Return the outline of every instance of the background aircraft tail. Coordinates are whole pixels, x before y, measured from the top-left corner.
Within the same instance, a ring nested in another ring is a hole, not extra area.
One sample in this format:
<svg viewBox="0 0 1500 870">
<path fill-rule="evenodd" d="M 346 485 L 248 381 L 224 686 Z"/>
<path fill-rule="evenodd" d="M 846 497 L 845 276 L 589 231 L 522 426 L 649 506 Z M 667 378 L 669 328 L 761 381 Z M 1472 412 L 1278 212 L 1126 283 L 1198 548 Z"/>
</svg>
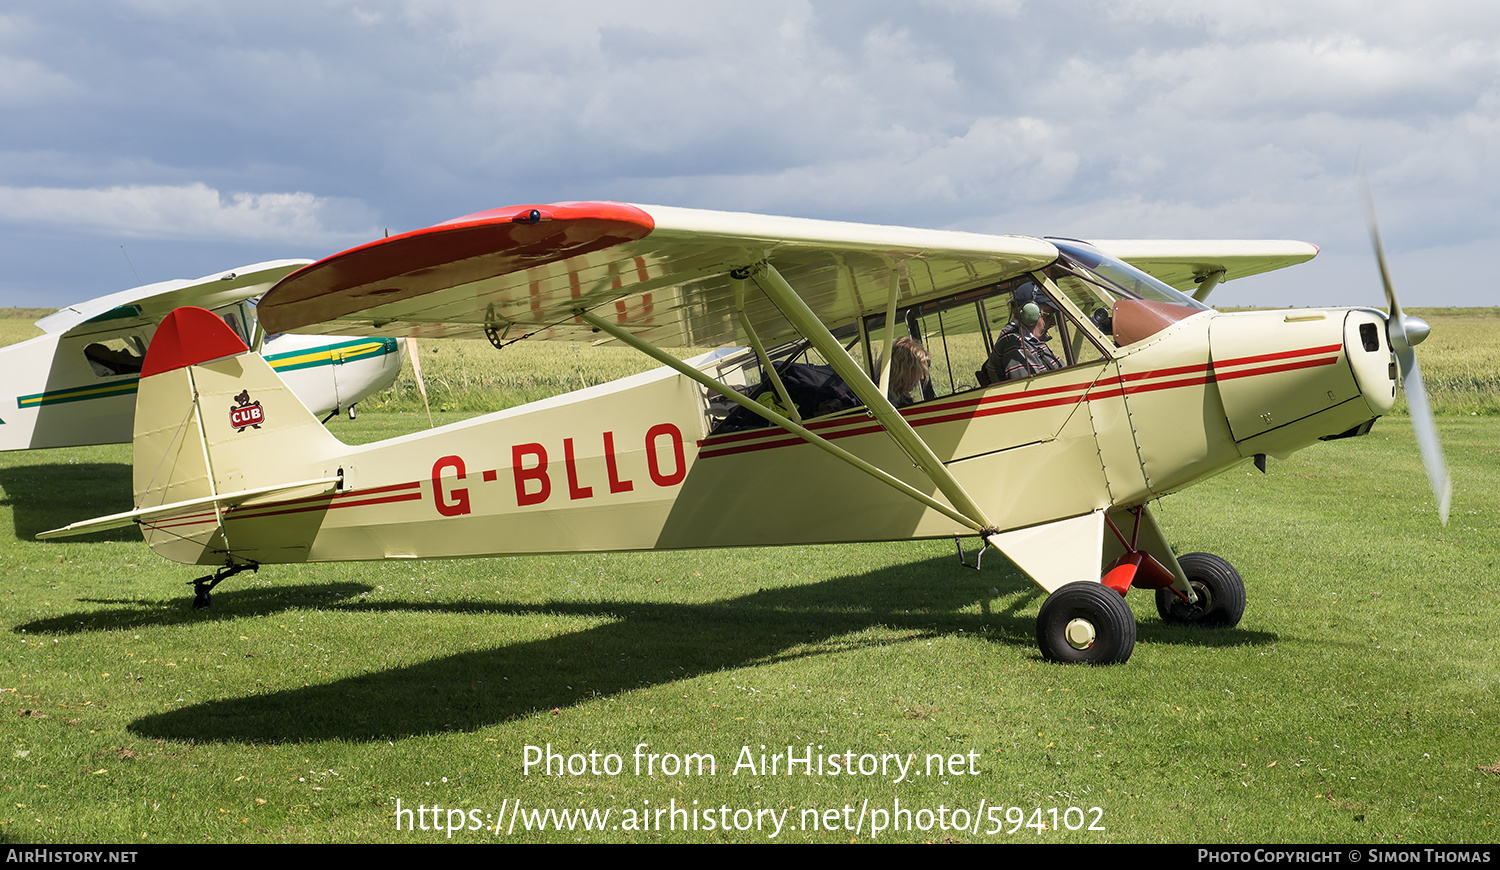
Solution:
<svg viewBox="0 0 1500 870">
<path fill-rule="evenodd" d="M 161 556 L 188 564 L 224 564 L 234 561 L 234 541 L 225 533 L 224 514 L 232 507 L 253 499 L 290 498 L 289 489 L 304 489 L 309 496 L 333 491 L 325 461 L 342 453 L 345 446 L 330 434 L 260 356 L 252 352 L 219 318 L 202 308 L 179 308 L 168 315 L 157 330 L 143 364 L 135 414 L 133 490 L 137 511 L 182 504 L 181 510 L 140 520 L 148 544 Z"/>
</svg>

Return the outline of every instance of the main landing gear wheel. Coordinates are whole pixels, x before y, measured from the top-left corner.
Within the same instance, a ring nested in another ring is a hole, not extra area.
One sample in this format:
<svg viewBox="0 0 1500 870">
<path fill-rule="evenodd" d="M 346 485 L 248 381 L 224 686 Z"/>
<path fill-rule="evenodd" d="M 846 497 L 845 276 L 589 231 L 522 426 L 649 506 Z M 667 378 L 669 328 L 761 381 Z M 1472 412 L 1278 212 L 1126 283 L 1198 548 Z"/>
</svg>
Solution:
<svg viewBox="0 0 1500 870">
<path fill-rule="evenodd" d="M 1242 580 L 1235 569 L 1224 558 L 1208 553 L 1190 553 L 1180 557 L 1179 562 L 1189 582 L 1199 599 L 1198 604 L 1188 605 L 1169 588 L 1157 589 L 1156 594 L 1156 605 L 1161 618 L 1169 623 L 1210 627 L 1233 627 L 1241 621 L 1246 603 L 1246 591 Z"/>
<path fill-rule="evenodd" d="M 1042 656 L 1051 661 L 1069 663 L 1104 664 L 1125 663 L 1133 652 L 1137 634 L 1136 621 L 1129 606 L 1118 592 L 1097 582 L 1079 581 L 1062 586 L 1050 595 L 1041 607 L 1037 622 L 1037 639 Z"/>
</svg>

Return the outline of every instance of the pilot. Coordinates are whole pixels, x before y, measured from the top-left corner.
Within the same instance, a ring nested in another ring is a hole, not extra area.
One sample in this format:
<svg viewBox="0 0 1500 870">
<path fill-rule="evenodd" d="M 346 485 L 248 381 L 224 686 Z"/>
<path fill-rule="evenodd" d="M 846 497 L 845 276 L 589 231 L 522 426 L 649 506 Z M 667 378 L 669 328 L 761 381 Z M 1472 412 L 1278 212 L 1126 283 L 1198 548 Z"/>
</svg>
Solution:
<svg viewBox="0 0 1500 870">
<path fill-rule="evenodd" d="M 930 356 L 921 342 L 903 335 L 893 343 L 888 397 L 895 407 L 903 407 L 920 400 L 922 384 L 928 380 Z"/>
<path fill-rule="evenodd" d="M 1047 333 L 1057 317 L 1057 305 L 1031 282 L 1016 288 L 1011 299 L 1013 318 L 1000 332 L 993 351 L 982 369 L 988 383 L 1025 378 L 1062 368 L 1063 363 L 1046 343 L 1050 337 Z"/>
</svg>

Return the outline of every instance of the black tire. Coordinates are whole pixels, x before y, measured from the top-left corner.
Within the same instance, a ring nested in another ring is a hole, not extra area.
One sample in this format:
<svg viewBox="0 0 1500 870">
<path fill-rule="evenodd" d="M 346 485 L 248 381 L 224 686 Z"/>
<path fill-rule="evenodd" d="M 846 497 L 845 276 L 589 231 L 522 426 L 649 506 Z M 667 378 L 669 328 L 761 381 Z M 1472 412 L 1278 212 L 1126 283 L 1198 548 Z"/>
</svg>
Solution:
<svg viewBox="0 0 1500 870">
<path fill-rule="evenodd" d="M 1191 606 L 1182 601 L 1172 590 L 1165 588 L 1156 590 L 1156 605 L 1161 618 L 1168 623 L 1219 628 L 1234 627 L 1242 620 L 1246 604 L 1246 593 L 1243 581 L 1233 566 L 1221 557 L 1208 553 L 1190 553 L 1180 557 L 1179 562 L 1189 582 L 1200 599 L 1199 605 Z"/>
<path fill-rule="evenodd" d="M 1123 663 L 1129 659 L 1135 644 L 1137 633 L 1136 621 L 1130 607 L 1119 593 L 1097 582 L 1080 581 L 1065 585 L 1049 595 L 1040 610 L 1037 622 L 1037 640 L 1040 651 L 1047 660 L 1065 663 L 1108 664 Z M 1092 642 L 1080 648 L 1078 634 L 1093 634 Z M 1069 628 L 1075 623 L 1075 641 L 1069 641 Z"/>
</svg>

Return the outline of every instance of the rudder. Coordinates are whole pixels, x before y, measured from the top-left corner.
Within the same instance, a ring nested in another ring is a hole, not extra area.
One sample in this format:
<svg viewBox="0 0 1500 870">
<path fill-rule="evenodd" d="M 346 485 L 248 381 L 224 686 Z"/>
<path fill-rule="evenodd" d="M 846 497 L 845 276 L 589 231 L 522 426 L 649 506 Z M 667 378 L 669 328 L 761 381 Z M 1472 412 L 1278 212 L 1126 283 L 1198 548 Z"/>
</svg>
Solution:
<svg viewBox="0 0 1500 870">
<path fill-rule="evenodd" d="M 146 508 L 239 492 L 320 476 L 326 460 L 345 449 L 258 354 L 251 353 L 237 335 L 215 315 L 201 308 L 178 308 L 162 321 L 147 352 L 138 389 L 135 419 L 133 487 L 136 508 Z M 223 564 L 233 561 L 232 541 L 225 538 L 222 505 L 210 504 L 140 524 L 151 549 L 168 559 L 189 564 Z"/>
</svg>

